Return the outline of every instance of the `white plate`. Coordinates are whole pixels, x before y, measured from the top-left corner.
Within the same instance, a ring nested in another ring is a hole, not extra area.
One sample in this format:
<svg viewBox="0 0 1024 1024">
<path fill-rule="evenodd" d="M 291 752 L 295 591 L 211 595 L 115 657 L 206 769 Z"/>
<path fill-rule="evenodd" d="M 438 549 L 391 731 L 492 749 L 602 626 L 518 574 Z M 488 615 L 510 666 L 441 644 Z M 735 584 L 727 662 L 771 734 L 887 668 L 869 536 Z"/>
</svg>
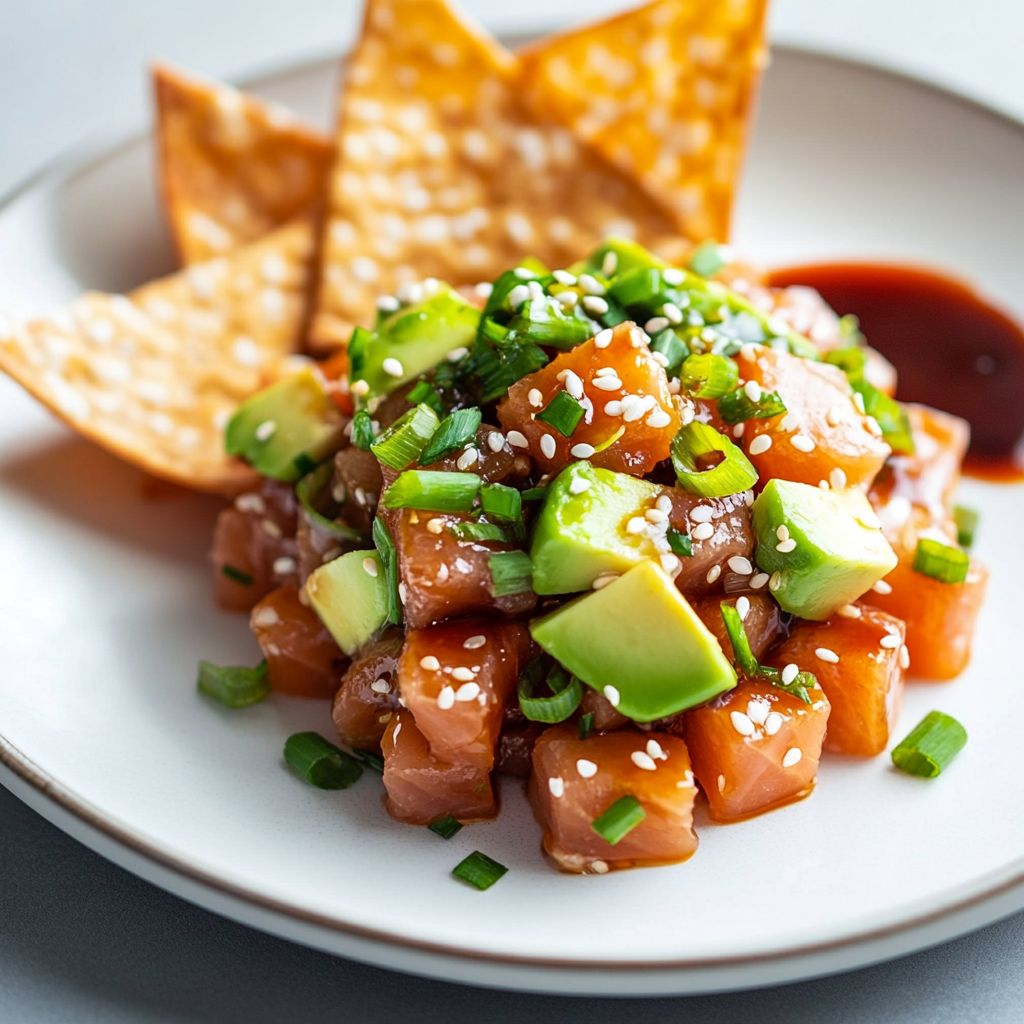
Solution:
<svg viewBox="0 0 1024 1024">
<path fill-rule="evenodd" d="M 139 474 L 70 435 L 6 380 L 0 382 L 0 737 L 4 783 L 51 820 L 113 860 L 189 900 L 296 941 L 380 965 L 474 983 L 581 993 L 678 993 L 766 984 L 863 965 L 945 939 L 1024 906 L 1024 776 L 1019 763 L 1021 664 L 1016 614 L 1024 556 L 1019 530 L 1022 488 L 966 484 L 963 497 L 984 511 L 979 552 L 995 570 L 970 670 L 953 684 L 911 686 L 900 732 L 935 705 L 963 720 L 972 739 L 951 770 L 932 783 L 899 775 L 884 756 L 868 762 L 826 757 L 811 799 L 744 824 L 720 828 L 700 822 L 701 849 L 691 862 L 675 867 L 583 877 L 557 875 L 540 858 L 539 833 L 516 781 L 503 780 L 504 812 L 497 822 L 465 829 L 451 841 L 391 822 L 381 807 L 382 786 L 373 776 L 343 794 L 315 791 L 285 770 L 279 757 L 283 739 L 300 728 L 332 732 L 327 705 L 279 698 L 243 712 L 224 711 L 195 695 L 195 661 L 254 662 L 258 653 L 243 618 L 214 611 L 205 556 L 218 503 L 202 497 L 141 498 Z M 737 224 L 737 244 L 753 257 L 774 263 L 839 256 L 898 257 L 944 265 L 974 278 L 1020 314 L 1024 273 L 1024 130 L 960 100 L 876 71 L 781 50 L 769 74 Z M 126 288 L 168 267 L 168 251 L 155 206 L 148 143 L 137 139 L 94 159 L 45 174 L 0 211 L 0 310 L 43 310 L 88 287 Z M 331 67 L 316 65 L 262 81 L 263 91 L 323 121 L 331 105 Z M 450 868 L 474 847 L 489 852 L 511 868 L 501 883 L 482 895 L 449 879 Z"/>
</svg>

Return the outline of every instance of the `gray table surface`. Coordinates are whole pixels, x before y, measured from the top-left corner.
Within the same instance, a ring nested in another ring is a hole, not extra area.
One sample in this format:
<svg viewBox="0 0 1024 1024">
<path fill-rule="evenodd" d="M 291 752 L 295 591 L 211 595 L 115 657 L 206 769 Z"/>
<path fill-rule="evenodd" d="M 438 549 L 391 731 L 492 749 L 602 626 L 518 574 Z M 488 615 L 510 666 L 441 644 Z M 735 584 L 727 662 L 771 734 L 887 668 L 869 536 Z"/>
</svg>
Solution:
<svg viewBox="0 0 1024 1024">
<path fill-rule="evenodd" d="M 451 1024 L 529 1020 L 610 1024 L 642 1017 L 646 1022 L 746 1022 L 931 1024 L 1024 1021 L 1024 914 L 962 939 L 906 958 L 851 974 L 756 992 L 646 1001 L 565 998 L 493 992 L 403 976 L 326 956 L 234 924 L 164 893 L 93 854 L 0 789 L 0 1022 L 176 1022 L 268 1022 L 343 1019 L 377 1024 L 413 1020 Z M 232 76 L 343 48 L 359 18 L 354 0 L 78 0 L 0 0 L 0 195 L 50 158 L 99 131 L 138 124 L 145 115 L 144 63 L 156 54 L 216 76 Z M 1024 2 L 1011 0 L 775 0 L 776 38 L 864 57 L 946 83 L 1024 118 Z M 494 29 L 568 21 L 623 5 L 620 0 L 519 0 L 513 5 L 470 0 L 465 4 Z"/>
</svg>

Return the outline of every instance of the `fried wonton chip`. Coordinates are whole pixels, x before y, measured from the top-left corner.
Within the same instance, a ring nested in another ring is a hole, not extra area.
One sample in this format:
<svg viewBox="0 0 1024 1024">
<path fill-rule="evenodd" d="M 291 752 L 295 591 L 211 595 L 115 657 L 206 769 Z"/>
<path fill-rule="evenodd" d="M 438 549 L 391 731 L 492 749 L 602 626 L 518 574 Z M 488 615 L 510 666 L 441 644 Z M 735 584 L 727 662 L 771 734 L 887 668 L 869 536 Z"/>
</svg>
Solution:
<svg viewBox="0 0 1024 1024">
<path fill-rule="evenodd" d="M 183 265 L 219 256 L 261 237 L 313 208 L 324 197 L 332 154 L 331 142 L 325 135 L 298 122 L 289 110 L 246 94 L 228 86 L 188 76 L 160 64 L 152 72 L 157 114 L 158 163 L 166 215 Z"/>
<path fill-rule="evenodd" d="M 631 235 L 645 245 L 663 251 L 679 246 L 679 227 L 673 215 L 561 125 L 539 120 L 522 101 L 517 60 L 485 34 L 462 20 L 443 0 L 369 0 L 362 37 L 349 64 L 341 99 L 336 161 L 330 186 L 330 206 L 322 240 L 322 264 L 313 340 L 322 344 L 344 343 L 353 324 L 372 323 L 375 299 L 409 282 L 432 276 L 459 285 L 491 279 L 529 253 L 555 268 L 573 261 L 609 234 Z"/>
<path fill-rule="evenodd" d="M 765 31 L 766 0 L 657 0 L 611 19 L 541 41 L 520 53 L 523 86 L 533 103 L 549 111 L 679 215 L 685 233 L 695 241 L 728 239 L 731 209 L 761 73 L 767 62 Z"/>
<path fill-rule="evenodd" d="M 224 454 L 223 427 L 240 402 L 264 385 L 296 349 L 311 272 L 313 233 L 311 221 L 303 220 L 279 229 L 261 241 L 144 286 L 127 296 L 87 292 L 67 309 L 28 324 L 0 330 L 0 367 L 79 433 L 157 477 L 199 490 L 234 494 L 257 479 L 253 470 Z"/>
</svg>

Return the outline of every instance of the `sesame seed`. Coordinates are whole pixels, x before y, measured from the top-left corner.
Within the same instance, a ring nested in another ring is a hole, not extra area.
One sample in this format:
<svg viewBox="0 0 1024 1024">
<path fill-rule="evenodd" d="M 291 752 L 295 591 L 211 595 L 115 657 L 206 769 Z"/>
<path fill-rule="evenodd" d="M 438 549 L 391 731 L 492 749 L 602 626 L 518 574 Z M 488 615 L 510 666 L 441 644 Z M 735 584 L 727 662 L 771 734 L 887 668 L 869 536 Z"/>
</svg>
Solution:
<svg viewBox="0 0 1024 1024">
<path fill-rule="evenodd" d="M 582 300 L 582 306 L 588 312 L 598 315 L 602 315 L 608 312 L 609 308 L 608 302 L 603 298 L 596 295 L 586 295 Z"/>
<path fill-rule="evenodd" d="M 466 639 L 463 643 L 463 648 L 472 650 L 480 648 L 486 644 L 486 637 L 480 634 L 476 634 Z"/>
<path fill-rule="evenodd" d="M 782 669 L 781 677 L 783 684 L 788 685 L 792 683 L 799 673 L 799 667 L 794 663 L 789 663 Z"/>
<path fill-rule="evenodd" d="M 351 393 L 357 396 L 364 396 L 369 393 L 370 388 L 369 383 L 365 380 L 358 380 L 351 383 L 350 388 Z"/>
<path fill-rule="evenodd" d="M 583 398 L 584 392 L 583 383 L 579 376 L 570 370 L 566 375 L 563 382 L 566 390 L 571 396 L 577 400 Z"/>
<path fill-rule="evenodd" d="M 836 614 L 843 618 L 856 619 L 861 618 L 862 614 L 861 610 L 858 606 L 851 604 L 846 604 L 837 609 Z"/>
<path fill-rule="evenodd" d="M 605 289 L 591 274 L 581 274 L 578 279 L 578 284 L 588 296 L 601 296 L 605 294 Z"/>
<path fill-rule="evenodd" d="M 585 443 L 580 443 L 573 446 L 570 451 L 573 456 L 577 458 L 583 459 L 591 457 L 595 453 L 595 449 L 592 445 Z"/>
<path fill-rule="evenodd" d="M 833 489 L 837 490 L 841 490 L 845 488 L 847 483 L 847 477 L 844 471 L 840 467 L 835 467 L 830 471 L 829 480 Z"/>
<path fill-rule="evenodd" d="M 595 763 L 589 760 L 580 758 L 576 761 L 576 769 L 579 775 L 584 778 L 591 778 L 597 773 L 598 767 Z"/>
<path fill-rule="evenodd" d="M 445 685 L 438 694 L 436 701 L 438 708 L 442 710 L 446 710 L 452 708 L 455 702 L 455 690 L 449 685 Z"/>
<path fill-rule="evenodd" d="M 710 568 L 707 573 L 705 579 L 708 584 L 713 584 L 720 576 L 722 571 L 721 566 L 715 565 Z"/>
<path fill-rule="evenodd" d="M 894 649 L 901 646 L 902 641 L 899 635 L 893 634 L 888 634 L 879 641 L 881 647 L 885 649 Z"/>
<path fill-rule="evenodd" d="M 742 596 L 738 599 L 735 607 L 741 621 L 744 621 L 750 610 L 750 604 L 749 600 L 746 596 Z"/>
<path fill-rule="evenodd" d="M 549 460 L 554 458 L 556 453 L 556 443 L 553 436 L 549 434 L 542 434 L 540 441 L 540 448 L 543 455 Z"/>
<path fill-rule="evenodd" d="M 673 553 L 666 552 L 660 555 L 660 562 L 665 572 L 674 578 L 681 572 L 682 566 L 681 560 Z"/>
<path fill-rule="evenodd" d="M 260 525 L 264 533 L 271 537 L 276 538 L 282 537 L 283 533 L 281 528 L 277 523 L 270 519 L 262 519 Z"/>
<path fill-rule="evenodd" d="M 282 556 L 274 560 L 273 565 L 273 572 L 278 575 L 287 575 L 296 571 L 297 567 L 295 559 L 287 556 Z"/>
<path fill-rule="evenodd" d="M 666 512 L 656 507 L 649 509 L 644 513 L 644 518 L 649 522 L 657 524 L 667 521 L 668 517 Z"/>
<path fill-rule="evenodd" d="M 658 741 L 652 738 L 647 741 L 646 750 L 650 757 L 657 760 L 667 760 L 668 755 L 663 749 Z"/>
<path fill-rule="evenodd" d="M 487 281 L 483 281 L 476 284 L 474 288 L 475 294 L 480 298 L 485 299 L 489 298 L 493 291 L 493 284 Z"/>
<path fill-rule="evenodd" d="M 756 725 L 762 725 L 765 721 L 770 711 L 770 705 L 768 701 L 761 697 L 755 697 L 748 702 L 746 713 L 748 718 Z"/>
<path fill-rule="evenodd" d="M 617 268 L 617 254 L 613 251 L 608 251 L 603 258 L 602 265 L 602 274 L 606 277 L 611 277 L 615 272 Z"/>
<path fill-rule="evenodd" d="M 790 533 L 786 524 L 780 524 L 776 530 L 776 536 L 779 541 L 784 541 L 790 539 Z"/>
<path fill-rule="evenodd" d="M 707 523 L 711 521 L 714 516 L 714 510 L 711 506 L 705 505 L 698 505 L 689 512 L 689 518 L 692 522 L 699 523 Z"/>
<path fill-rule="evenodd" d="M 446 360 L 451 363 L 456 363 L 462 360 L 468 353 L 468 348 L 464 346 L 461 346 L 449 351 L 446 356 Z"/>
<path fill-rule="evenodd" d="M 380 295 L 376 301 L 376 307 L 379 311 L 387 313 L 395 312 L 399 309 L 401 304 L 395 295 Z"/>
<path fill-rule="evenodd" d="M 259 424 L 254 431 L 255 439 L 261 442 L 265 442 L 269 440 L 277 430 L 277 423 L 272 420 L 266 420 Z"/>
<path fill-rule="evenodd" d="M 419 663 L 421 668 L 428 671 L 438 671 L 440 668 L 439 660 L 434 656 L 428 655 L 421 658 Z"/>
<path fill-rule="evenodd" d="M 652 336 L 667 328 L 670 322 L 667 317 L 661 316 L 651 317 L 645 324 L 644 328 L 647 333 Z"/>
<path fill-rule="evenodd" d="M 479 684 L 474 681 L 466 682 L 455 692 L 455 700 L 459 702 L 468 702 L 476 700 L 481 691 Z"/>
<path fill-rule="evenodd" d="M 672 324 L 681 324 L 684 316 L 678 306 L 671 302 L 666 302 L 662 307 L 662 315 Z"/>
<path fill-rule="evenodd" d="M 436 535 L 440 535 L 444 526 L 444 521 L 440 518 L 432 518 L 427 522 L 426 527 L 429 532 Z"/>
<path fill-rule="evenodd" d="M 772 438 L 767 434 L 760 434 L 751 441 L 748 447 L 749 454 L 757 456 L 769 450 L 772 444 Z"/>
<path fill-rule="evenodd" d="M 639 347 L 650 340 L 646 333 L 637 327 L 632 327 L 629 332 L 631 344 L 632 347 Z"/>
<path fill-rule="evenodd" d="M 892 588 L 890 584 L 884 580 L 878 580 L 871 588 L 873 591 L 882 595 L 887 595 L 892 593 Z"/>
<path fill-rule="evenodd" d="M 863 396 L 859 392 L 855 392 L 853 396 L 853 401 L 859 413 L 863 415 L 865 414 L 865 408 Z"/>
<path fill-rule="evenodd" d="M 749 586 L 753 589 L 761 589 L 769 582 L 769 575 L 763 572 L 759 572 L 751 577 L 749 581 Z"/>
<path fill-rule="evenodd" d="M 521 280 L 533 280 L 536 276 L 532 271 L 524 267 L 518 267 L 513 270 L 514 275 Z"/>
<path fill-rule="evenodd" d="M 563 308 L 570 309 L 577 304 L 579 296 L 573 291 L 566 291 L 558 294 L 555 298 Z"/>
<path fill-rule="evenodd" d="M 905 644 L 899 648 L 898 662 L 901 669 L 905 670 L 909 669 L 910 663 L 910 657 L 908 649 Z"/>
<path fill-rule="evenodd" d="M 393 357 L 389 357 L 383 360 L 381 366 L 385 373 L 396 378 L 403 376 L 404 372 L 404 368 L 401 362 Z"/>
<path fill-rule="evenodd" d="M 773 592 L 777 591 L 782 586 L 782 577 L 781 572 L 777 571 L 772 573 L 768 583 L 769 589 Z"/>
<path fill-rule="evenodd" d="M 599 874 L 604 874 L 609 871 L 609 867 L 607 863 L 601 860 L 595 860 L 591 862 L 590 867 L 593 872 Z"/>
<path fill-rule="evenodd" d="M 593 379 L 591 383 L 596 388 L 603 391 L 609 391 L 620 390 L 623 386 L 621 380 L 613 376 L 605 376 Z"/>
<path fill-rule="evenodd" d="M 527 448 L 529 444 L 526 438 L 521 432 L 514 430 L 508 432 L 507 437 L 508 442 L 511 446 L 521 448 Z"/>
<path fill-rule="evenodd" d="M 756 403 L 760 402 L 762 395 L 762 390 L 760 384 L 756 381 L 750 380 L 745 383 L 743 390 L 746 396 L 751 402 Z"/>
<path fill-rule="evenodd" d="M 510 308 L 514 309 L 529 300 L 530 296 L 530 289 L 525 285 L 517 285 L 509 291 L 508 300 Z"/>
<path fill-rule="evenodd" d="M 828 425 L 834 427 L 843 422 L 843 412 L 841 408 L 833 407 L 828 410 L 826 418 Z"/>
<path fill-rule="evenodd" d="M 486 442 L 491 451 L 495 453 L 502 451 L 505 445 L 505 436 L 498 431 L 492 431 L 487 436 Z"/>
<path fill-rule="evenodd" d="M 744 736 L 749 736 L 753 734 L 755 730 L 754 724 L 751 720 L 745 713 L 737 711 L 730 712 L 730 720 L 735 731 Z"/>
<path fill-rule="evenodd" d="M 815 654 L 818 659 L 825 662 L 834 664 L 839 662 L 839 657 L 833 650 L 822 647 L 815 650 Z"/>
<path fill-rule="evenodd" d="M 646 411 L 644 401 L 640 396 L 634 395 L 627 395 L 623 400 L 623 412 L 622 417 L 625 422 L 633 422 L 639 419 Z"/>
<path fill-rule="evenodd" d="M 764 723 L 764 728 L 766 733 L 771 736 L 777 734 L 784 721 L 783 716 L 776 712 L 770 712 L 767 716 Z"/>
<path fill-rule="evenodd" d="M 711 523 L 704 522 L 699 524 L 692 530 L 692 536 L 694 540 L 701 541 L 706 540 L 711 538 L 715 532 L 714 527 Z"/>
<path fill-rule="evenodd" d="M 667 368 L 669 364 L 668 357 L 659 351 L 651 351 L 651 358 L 663 368 Z"/>
<path fill-rule="evenodd" d="M 875 417 L 868 415 L 865 421 L 868 431 L 876 437 L 882 437 L 883 432 Z"/>
<path fill-rule="evenodd" d="M 646 421 L 646 425 L 653 429 L 661 429 L 667 426 L 671 423 L 671 418 L 670 414 L 659 408 L 650 415 Z"/>
<path fill-rule="evenodd" d="M 280 620 L 279 614 L 274 607 L 267 606 L 258 609 L 253 615 L 252 620 L 254 626 L 261 627 L 268 627 L 277 624 Z"/>
<path fill-rule="evenodd" d="M 790 538 L 777 544 L 775 548 L 778 552 L 785 554 L 790 553 L 797 548 L 797 543 L 795 539 Z"/>
<path fill-rule="evenodd" d="M 577 277 L 564 270 L 555 270 L 553 273 L 553 277 L 561 284 L 571 287 L 577 283 Z"/>
<path fill-rule="evenodd" d="M 367 557 L 363 559 L 362 564 L 363 569 L 366 574 L 374 578 L 378 577 L 378 565 L 375 559 L 371 557 Z"/>
<path fill-rule="evenodd" d="M 470 668 L 464 666 L 460 666 L 453 669 L 451 673 L 452 678 L 457 681 L 464 682 L 472 680 L 475 674 Z"/>
<path fill-rule="evenodd" d="M 552 777 L 548 779 L 548 787 L 552 796 L 556 798 L 561 798 L 564 794 L 564 780 L 560 777 Z"/>
<path fill-rule="evenodd" d="M 374 692 L 380 694 L 386 694 L 390 692 L 391 687 L 389 681 L 383 678 L 380 678 L 373 681 L 370 685 L 370 689 Z"/>
<path fill-rule="evenodd" d="M 378 723 L 385 724 L 389 723 L 393 716 L 393 713 L 389 711 L 382 714 L 377 718 Z"/>
<path fill-rule="evenodd" d="M 467 470 L 477 463 L 479 456 L 478 451 L 474 448 L 468 448 L 458 457 L 456 465 L 459 470 Z"/>
<path fill-rule="evenodd" d="M 814 441 L 810 438 L 801 434 L 790 436 L 790 442 L 793 447 L 802 452 L 808 453 L 814 450 L 816 446 Z"/>
<path fill-rule="evenodd" d="M 235 506 L 239 511 L 261 515 L 265 513 L 266 507 L 264 500 L 261 495 L 253 493 L 246 493 L 238 496 L 235 500 Z"/>
<path fill-rule="evenodd" d="M 673 287 L 677 287 L 683 283 L 685 279 L 685 274 L 683 270 L 675 267 L 667 267 L 662 272 L 662 278 L 665 283 Z"/>
<path fill-rule="evenodd" d="M 614 417 L 618 417 L 622 415 L 623 411 L 623 406 L 621 402 L 617 400 L 612 400 L 605 404 L 604 409 L 605 414 Z"/>
<path fill-rule="evenodd" d="M 779 423 L 779 429 L 784 432 L 794 431 L 798 429 L 800 425 L 800 418 L 798 414 L 794 412 L 788 412 Z"/>
<path fill-rule="evenodd" d="M 612 330 L 606 328 L 598 333 L 594 338 L 594 343 L 596 348 L 601 349 L 608 347 L 612 340 L 613 336 Z"/>
<path fill-rule="evenodd" d="M 752 342 L 748 342 L 743 345 L 740 350 L 740 355 L 742 359 L 752 362 L 756 361 L 760 346 Z"/>
<path fill-rule="evenodd" d="M 657 499 L 654 506 L 659 510 L 667 514 L 672 511 L 673 506 L 671 498 L 665 494 L 661 494 Z"/>
<path fill-rule="evenodd" d="M 652 771 L 656 770 L 657 765 L 653 758 L 649 754 L 644 751 L 633 751 L 630 756 L 632 762 L 639 768 L 645 770 Z"/>
<path fill-rule="evenodd" d="M 717 779 L 717 788 L 720 793 L 724 792 L 726 781 L 724 775 L 720 774 Z"/>
<path fill-rule="evenodd" d="M 571 480 L 569 487 L 570 493 L 574 495 L 578 495 L 583 493 L 590 489 L 591 485 L 591 481 L 582 477 L 576 477 Z"/>
<path fill-rule="evenodd" d="M 620 694 L 617 688 L 611 685 L 608 685 L 603 688 L 603 694 L 608 701 L 613 707 L 617 707 L 620 702 L 621 698 Z"/>
<path fill-rule="evenodd" d="M 800 748 L 794 747 L 786 751 L 782 761 L 782 766 L 786 768 L 793 767 L 801 761 L 802 757 L 802 752 Z"/>
<path fill-rule="evenodd" d="M 614 377 L 618 376 L 617 370 L 609 366 L 598 368 L 595 373 L 595 377 L 613 376 Z"/>
<path fill-rule="evenodd" d="M 628 522 L 626 528 L 627 533 L 632 534 L 641 534 L 647 527 L 647 522 L 645 518 L 637 516 L 638 517 L 632 517 Z"/>
<path fill-rule="evenodd" d="M 734 572 L 741 575 L 749 575 L 753 572 L 753 568 L 749 560 L 742 556 L 732 556 L 727 561 L 729 568 Z"/>
</svg>

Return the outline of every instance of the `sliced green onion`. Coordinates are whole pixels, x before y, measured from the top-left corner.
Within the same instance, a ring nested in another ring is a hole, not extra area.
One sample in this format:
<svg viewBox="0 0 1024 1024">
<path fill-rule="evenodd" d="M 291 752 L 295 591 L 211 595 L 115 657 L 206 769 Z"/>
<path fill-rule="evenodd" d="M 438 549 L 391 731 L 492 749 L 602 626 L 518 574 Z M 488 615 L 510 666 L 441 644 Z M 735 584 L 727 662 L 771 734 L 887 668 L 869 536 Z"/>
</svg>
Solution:
<svg viewBox="0 0 1024 1024">
<path fill-rule="evenodd" d="M 545 298 L 540 301 L 527 301 L 509 323 L 510 330 L 516 338 L 537 344 L 562 350 L 569 350 L 592 337 L 594 332 L 590 322 L 565 313 L 560 303 L 553 299 Z"/>
<path fill-rule="evenodd" d="M 351 441 L 353 446 L 362 450 L 369 451 L 375 439 L 371 416 L 367 410 L 360 410 L 355 413 L 352 420 Z"/>
<path fill-rule="evenodd" d="M 357 760 L 314 732 L 295 733 L 287 739 L 284 746 L 284 757 L 287 763 L 310 783 L 320 789 L 334 790 L 350 788 L 361 776 L 364 771 Z"/>
<path fill-rule="evenodd" d="M 685 557 L 692 556 L 693 552 L 692 539 L 690 535 L 674 529 L 670 528 L 667 535 L 667 541 L 672 552 L 678 556 Z"/>
<path fill-rule="evenodd" d="M 763 679 L 775 687 L 799 699 L 810 706 L 812 702 L 808 691 L 817 686 L 816 676 L 808 672 L 799 672 L 795 678 L 789 683 L 783 683 L 781 672 L 777 669 L 766 666 L 759 666 L 758 677 Z"/>
<path fill-rule="evenodd" d="M 390 426 L 371 446 L 371 450 L 381 464 L 396 470 L 403 470 L 412 463 L 420 461 L 421 455 L 439 429 L 439 420 L 433 409 L 424 402 L 407 412 Z"/>
<path fill-rule="evenodd" d="M 398 477 L 384 495 L 383 501 L 386 508 L 411 508 L 424 511 L 462 513 L 470 511 L 479 492 L 481 481 L 475 474 L 424 470 L 407 470 Z"/>
<path fill-rule="evenodd" d="M 489 566 L 492 577 L 491 593 L 495 598 L 527 592 L 532 589 L 533 566 L 528 555 L 523 551 L 497 552 L 490 555 Z"/>
<path fill-rule="evenodd" d="M 958 542 L 964 549 L 970 549 L 973 545 L 976 531 L 980 521 L 980 516 L 977 511 L 968 507 L 958 505 L 953 508 L 953 515 L 958 531 Z"/>
<path fill-rule="evenodd" d="M 549 489 L 548 485 L 539 487 L 531 488 L 521 492 L 521 501 L 530 501 L 545 500 Z"/>
<path fill-rule="evenodd" d="M 317 510 L 315 500 L 324 490 L 332 478 L 334 470 L 333 462 L 328 461 L 320 465 L 311 473 L 301 479 L 296 485 L 296 495 L 305 514 L 319 529 L 332 535 L 342 541 L 358 546 L 363 546 L 367 541 L 366 532 L 354 529 L 343 522 L 331 519 Z"/>
<path fill-rule="evenodd" d="M 365 766 L 377 772 L 383 772 L 385 765 L 382 756 L 376 751 L 357 748 L 353 750 L 353 756 Z"/>
<path fill-rule="evenodd" d="M 452 870 L 452 875 L 482 891 L 488 889 L 508 871 L 507 867 L 478 851 L 474 851 Z"/>
<path fill-rule="evenodd" d="M 620 841 L 646 818 L 646 813 L 635 796 L 627 794 L 614 802 L 596 819 L 592 822 L 591 828 L 595 833 L 603 838 L 611 845 L 615 845 Z"/>
<path fill-rule="evenodd" d="M 727 437 L 708 424 L 693 421 L 678 432 L 671 445 L 671 456 L 679 483 L 684 489 L 704 497 L 721 497 L 750 489 L 758 480 L 757 472 L 744 453 Z M 708 469 L 701 468 L 700 460 L 719 451 L 724 457 L 720 463 Z"/>
<path fill-rule="evenodd" d="M 553 696 L 546 698 L 533 697 L 533 693 L 543 677 L 543 660 L 540 655 L 531 660 L 520 674 L 518 681 L 518 695 L 521 712 L 530 720 L 546 723 L 557 723 L 568 719 L 580 705 L 583 695 L 582 684 L 575 676 L 571 676 L 558 666 L 548 674 L 547 682 Z"/>
<path fill-rule="evenodd" d="M 584 415 L 585 410 L 580 402 L 566 391 L 559 391 L 545 408 L 535 415 L 535 419 L 549 424 L 566 437 L 570 437 Z"/>
<path fill-rule="evenodd" d="M 690 354 L 687 347 L 672 328 L 666 328 L 655 335 L 650 344 L 651 351 L 661 353 L 668 362 L 665 368 L 667 376 L 672 377 L 677 376 L 684 360 Z"/>
<path fill-rule="evenodd" d="M 620 426 L 614 433 L 604 440 L 594 446 L 594 454 L 599 453 L 609 448 L 623 436 L 625 432 L 625 426 Z"/>
<path fill-rule="evenodd" d="M 432 384 L 425 380 L 421 380 L 406 394 L 406 400 L 412 405 L 427 404 L 439 418 L 445 416 L 445 404 L 439 392 Z"/>
<path fill-rule="evenodd" d="M 548 356 L 536 344 L 511 342 L 491 343 L 481 337 L 477 339 L 460 369 L 464 384 L 477 398 L 482 405 L 500 399 L 521 378 L 538 370 L 548 363 Z"/>
<path fill-rule="evenodd" d="M 235 709 L 252 705 L 265 699 L 270 693 L 267 663 L 264 659 L 256 668 L 225 666 L 218 666 L 206 661 L 200 660 L 198 667 L 197 687 L 203 693 L 227 707 Z"/>
<path fill-rule="evenodd" d="M 967 733 L 963 726 L 954 718 L 938 711 L 931 711 L 893 750 L 891 756 L 896 767 L 910 774 L 925 778 L 932 778 L 940 774 L 951 762 L 967 742 Z"/>
<path fill-rule="evenodd" d="M 733 262 L 734 256 L 731 247 L 710 240 L 701 244 L 691 253 L 688 265 L 689 269 L 703 277 L 711 277 L 725 266 Z"/>
<path fill-rule="evenodd" d="M 777 392 L 762 392 L 761 397 L 757 402 L 752 402 L 743 389 L 739 388 L 720 397 L 718 401 L 718 410 L 721 417 L 726 423 L 732 425 L 752 419 L 762 419 L 786 413 L 787 409 Z"/>
<path fill-rule="evenodd" d="M 451 527 L 451 531 L 459 540 L 480 542 L 495 541 L 509 543 L 512 539 L 511 535 L 508 530 L 495 524 L 479 522 L 460 522 Z"/>
<path fill-rule="evenodd" d="M 522 515 L 522 500 L 519 490 L 500 484 L 484 484 L 481 488 L 480 499 L 483 512 L 490 515 L 512 522 L 520 519 Z"/>
<path fill-rule="evenodd" d="M 221 573 L 226 577 L 243 586 L 251 586 L 255 579 L 249 574 L 228 564 L 224 564 L 221 568 Z"/>
<path fill-rule="evenodd" d="M 454 411 L 440 424 L 430 442 L 422 452 L 419 460 L 422 465 L 429 465 L 442 459 L 475 438 L 482 418 L 481 409 L 474 407 Z"/>
<path fill-rule="evenodd" d="M 609 294 L 624 307 L 637 306 L 650 306 L 658 297 L 662 288 L 661 270 L 656 267 L 638 267 L 638 268 L 616 276 L 608 289 Z"/>
<path fill-rule="evenodd" d="M 399 590 L 399 572 L 397 552 L 393 539 L 382 518 L 378 515 L 374 518 L 372 526 L 372 538 L 380 557 L 389 598 L 389 611 L 384 623 L 401 624 L 403 617 L 402 606 Z"/>
<path fill-rule="evenodd" d="M 318 462 L 303 452 L 296 456 L 293 460 L 293 465 L 301 477 L 309 474 L 317 468 Z"/>
<path fill-rule="evenodd" d="M 915 571 L 947 584 L 956 584 L 964 582 L 968 574 L 970 562 L 969 555 L 958 548 L 927 538 L 919 538 L 915 551 L 913 567 Z"/>
<path fill-rule="evenodd" d="M 589 712 L 580 716 L 578 723 L 578 737 L 581 741 L 587 739 L 593 731 L 594 716 L 594 712 Z"/>
<path fill-rule="evenodd" d="M 722 602 L 719 607 L 733 650 L 736 663 L 747 677 L 756 677 L 761 673 L 761 668 L 751 649 L 742 619 L 734 606 L 726 602 Z"/>
<path fill-rule="evenodd" d="M 739 378 L 739 370 L 736 361 L 725 356 L 706 354 L 695 354 L 687 357 L 682 364 L 680 374 L 681 384 L 697 398 L 718 398 L 733 390 Z"/>
<path fill-rule="evenodd" d="M 428 829 L 446 840 L 451 838 L 463 828 L 462 823 L 449 814 L 443 815 L 443 817 L 436 819 L 428 824 Z"/>
</svg>

